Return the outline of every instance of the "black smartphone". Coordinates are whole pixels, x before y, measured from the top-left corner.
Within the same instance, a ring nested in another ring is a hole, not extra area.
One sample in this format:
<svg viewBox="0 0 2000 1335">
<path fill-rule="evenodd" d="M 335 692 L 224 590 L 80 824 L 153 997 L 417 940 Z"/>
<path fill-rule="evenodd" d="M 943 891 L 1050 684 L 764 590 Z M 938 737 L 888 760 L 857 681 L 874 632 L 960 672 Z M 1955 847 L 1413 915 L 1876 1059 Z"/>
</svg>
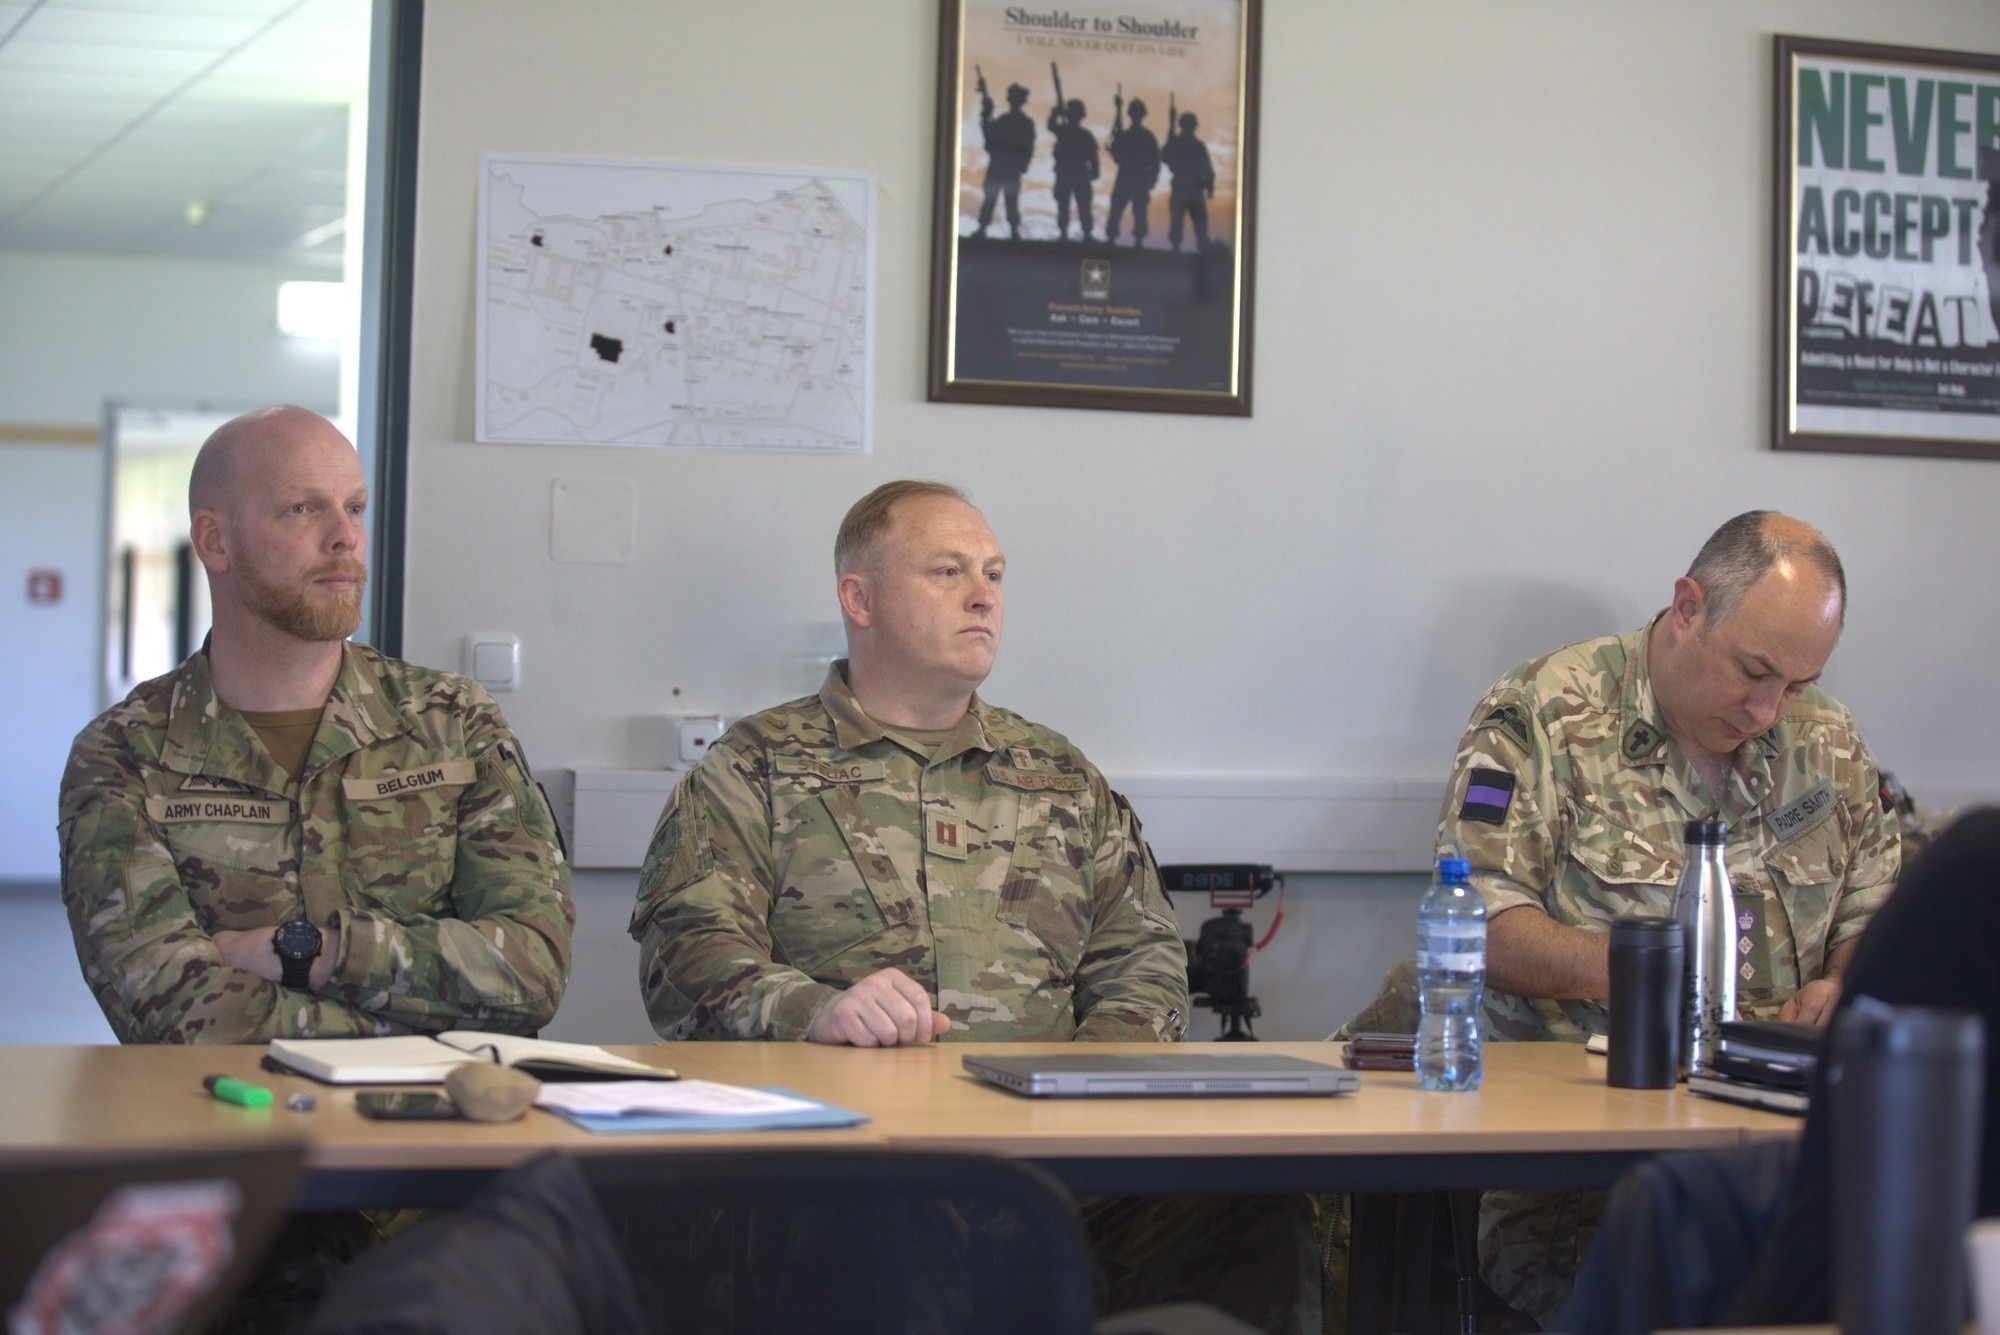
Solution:
<svg viewBox="0 0 2000 1335">
<path fill-rule="evenodd" d="M 450 1098 L 442 1094 L 430 1092 L 377 1092 L 359 1092 L 355 1096 L 355 1109 L 364 1117 L 383 1120 L 445 1120 L 458 1118 L 458 1111 Z"/>
</svg>

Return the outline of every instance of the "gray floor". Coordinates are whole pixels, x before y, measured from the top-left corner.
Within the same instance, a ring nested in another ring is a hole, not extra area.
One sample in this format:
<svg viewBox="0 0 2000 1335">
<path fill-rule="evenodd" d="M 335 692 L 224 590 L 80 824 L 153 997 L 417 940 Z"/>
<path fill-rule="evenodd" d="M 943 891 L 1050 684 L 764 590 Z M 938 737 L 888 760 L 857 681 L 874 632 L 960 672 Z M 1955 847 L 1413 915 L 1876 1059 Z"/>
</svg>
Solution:
<svg viewBox="0 0 2000 1335">
<path fill-rule="evenodd" d="M 1256 1032 L 1272 1040 L 1321 1038 L 1368 1002 L 1390 964 L 1413 953 L 1414 907 L 1426 880 L 1409 876 L 1299 876 L 1292 878 L 1280 932 L 1252 964 L 1252 987 L 1265 1008 Z M 79 972 L 73 941 L 54 884 L 0 883 L 0 1043 L 105 1043 L 115 1041 Z M 604 1043 L 646 1043 L 654 1039 L 638 990 L 638 948 L 625 932 L 636 886 L 636 872 L 577 872 L 573 885 L 577 913 L 572 975 L 561 1009 L 545 1033 L 549 1038 Z M 1175 896 L 1184 936 L 1192 938 L 1211 911 L 1200 895 Z M 1277 906 L 1273 896 L 1247 914 L 1261 938 Z M 1212 1013 L 1197 1014 L 1190 1037 L 1213 1038 L 1218 1027 Z"/>
</svg>

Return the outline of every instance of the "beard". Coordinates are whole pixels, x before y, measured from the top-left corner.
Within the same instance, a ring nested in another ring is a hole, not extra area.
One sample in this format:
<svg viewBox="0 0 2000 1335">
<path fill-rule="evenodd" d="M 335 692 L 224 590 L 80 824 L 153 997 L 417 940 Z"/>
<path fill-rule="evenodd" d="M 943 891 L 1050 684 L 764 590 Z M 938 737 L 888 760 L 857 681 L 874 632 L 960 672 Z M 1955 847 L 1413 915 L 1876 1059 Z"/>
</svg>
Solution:
<svg viewBox="0 0 2000 1335">
<path fill-rule="evenodd" d="M 309 571 L 296 586 L 268 582 L 252 571 L 243 571 L 241 589 L 246 607 L 286 634 L 307 642 L 343 641 L 358 628 L 361 596 L 365 589 L 366 569 L 358 561 L 336 560 Z M 335 592 L 318 588 L 313 581 L 334 573 L 350 576 L 358 582 L 351 591 Z"/>
</svg>

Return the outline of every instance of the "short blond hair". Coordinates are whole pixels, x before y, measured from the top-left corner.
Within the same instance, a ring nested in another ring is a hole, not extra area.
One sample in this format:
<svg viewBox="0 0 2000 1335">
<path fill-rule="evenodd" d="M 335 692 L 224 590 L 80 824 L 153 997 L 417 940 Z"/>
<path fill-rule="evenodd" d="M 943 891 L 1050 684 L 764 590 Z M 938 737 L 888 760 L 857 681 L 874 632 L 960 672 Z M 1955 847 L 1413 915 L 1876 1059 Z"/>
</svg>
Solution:
<svg viewBox="0 0 2000 1335">
<path fill-rule="evenodd" d="M 970 506 L 970 499 L 962 490 L 949 484 L 930 480 L 901 479 L 882 484 L 855 503 L 846 514 L 837 533 L 834 552 L 837 574 L 845 574 L 857 566 L 877 540 L 892 528 L 894 504 L 905 499 L 927 497 L 947 498 Z"/>
</svg>

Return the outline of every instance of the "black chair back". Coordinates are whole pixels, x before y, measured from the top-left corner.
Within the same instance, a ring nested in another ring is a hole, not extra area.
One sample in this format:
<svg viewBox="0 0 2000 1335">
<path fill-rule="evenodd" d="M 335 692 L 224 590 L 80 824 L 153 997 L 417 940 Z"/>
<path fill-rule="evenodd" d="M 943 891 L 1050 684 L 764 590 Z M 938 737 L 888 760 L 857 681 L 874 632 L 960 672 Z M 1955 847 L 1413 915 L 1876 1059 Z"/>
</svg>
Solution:
<svg viewBox="0 0 2000 1335">
<path fill-rule="evenodd" d="M 1093 1266 L 1073 1204 L 1061 1186 L 1032 1166 L 990 1157 L 861 1150 L 735 1152 L 589 1156 L 578 1158 L 624 1258 L 650 1329 L 697 1335 L 750 1335 L 763 1332 L 879 1332 L 883 1335 L 1086 1335 L 1093 1321 Z"/>
</svg>

